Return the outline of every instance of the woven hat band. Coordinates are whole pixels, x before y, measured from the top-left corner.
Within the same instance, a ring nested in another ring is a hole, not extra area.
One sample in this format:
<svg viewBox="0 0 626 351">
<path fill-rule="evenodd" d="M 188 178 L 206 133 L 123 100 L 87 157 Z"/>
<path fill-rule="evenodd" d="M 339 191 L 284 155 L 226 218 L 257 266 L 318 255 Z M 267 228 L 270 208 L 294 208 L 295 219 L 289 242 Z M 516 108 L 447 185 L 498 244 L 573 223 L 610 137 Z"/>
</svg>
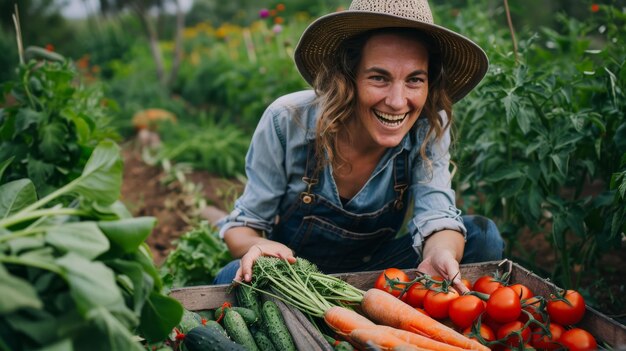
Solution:
<svg viewBox="0 0 626 351">
<path fill-rule="evenodd" d="M 432 13 L 428 4 L 427 0 L 374 0 L 353 0 L 349 8 L 352 11 L 366 11 L 396 16 L 427 23 L 434 24 Z"/>
</svg>

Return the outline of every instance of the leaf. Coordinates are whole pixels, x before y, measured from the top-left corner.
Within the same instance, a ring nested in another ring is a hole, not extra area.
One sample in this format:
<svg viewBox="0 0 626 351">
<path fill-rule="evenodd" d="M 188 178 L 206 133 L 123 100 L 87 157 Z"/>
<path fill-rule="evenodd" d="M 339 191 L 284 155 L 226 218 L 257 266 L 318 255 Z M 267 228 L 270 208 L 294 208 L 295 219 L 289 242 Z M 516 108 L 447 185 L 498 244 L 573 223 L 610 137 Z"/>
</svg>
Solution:
<svg viewBox="0 0 626 351">
<path fill-rule="evenodd" d="M 18 111 L 16 115 L 15 129 L 13 138 L 26 130 L 32 125 L 38 125 L 44 122 L 47 118 L 46 114 L 40 111 L 36 111 L 30 108 L 26 107 L 21 107 Z"/>
<path fill-rule="evenodd" d="M 72 340 L 68 338 L 66 338 L 46 346 L 37 350 L 38 351 L 73 351 L 74 349 L 72 342 Z"/>
<path fill-rule="evenodd" d="M 63 123 L 57 122 L 53 122 L 45 125 L 39 130 L 40 142 L 38 148 L 41 153 L 44 157 L 44 159 L 51 161 L 56 159 L 60 155 L 64 153 L 65 140 L 68 133 L 67 127 Z"/>
<path fill-rule="evenodd" d="M 0 218 L 6 218 L 36 201 L 37 197 L 36 190 L 32 182 L 28 179 L 20 179 L 4 184 L 0 186 Z"/>
<path fill-rule="evenodd" d="M 156 223 L 156 218 L 152 217 L 139 217 L 137 218 L 132 218 L 115 221 L 104 221 L 98 222 L 98 225 L 111 242 L 122 248 L 125 253 L 135 252 L 151 233 Z"/>
<path fill-rule="evenodd" d="M 0 315 L 5 315 L 22 308 L 31 308 L 38 309 L 42 308 L 43 304 L 32 285 L 28 281 L 12 275 L 5 269 L 4 265 L 0 264 L 0 296 L 3 296 L 0 300 Z"/>
<path fill-rule="evenodd" d="M 73 190 L 90 199 L 106 204 L 111 204 L 118 200 L 120 194 L 122 179 L 122 162 L 118 145 L 111 141 L 103 141 L 95 148 L 80 177 L 70 183 Z"/>
<path fill-rule="evenodd" d="M 510 92 L 507 96 L 503 98 L 502 102 L 503 101 L 505 108 L 506 115 L 505 113 L 507 123 L 511 123 L 512 120 L 518 115 L 520 106 L 519 97 L 512 92 Z"/>
<path fill-rule="evenodd" d="M 11 157 L 1 162 L 0 163 L 0 182 L 1 184 L 2 177 L 5 171 L 12 162 L 14 160 L 14 156 Z M 1 117 L 0 119 L 1 121 Z"/>
<path fill-rule="evenodd" d="M 149 341 L 159 341 L 165 339 L 174 327 L 178 325 L 183 315 L 183 308 L 179 301 L 173 298 L 152 292 L 147 302 L 144 306 L 142 311 L 140 329 L 141 335 Z"/>
<path fill-rule="evenodd" d="M 486 177 L 485 180 L 489 182 L 496 182 L 501 181 L 507 179 L 514 179 L 526 176 L 519 168 L 514 165 L 505 168 L 501 168 L 497 171 Z"/>
<path fill-rule="evenodd" d="M 554 154 L 550 155 L 550 157 L 557 168 L 560 174 L 564 176 L 567 174 L 568 170 L 568 165 L 569 157 L 568 155 L 564 153 L 559 153 L 561 154 Z"/>
<path fill-rule="evenodd" d="M 47 230 L 45 238 L 46 242 L 64 252 L 72 252 L 82 256 L 87 259 L 94 259 L 103 253 L 107 251 L 110 247 L 108 239 L 100 230 L 98 226 L 95 222 L 78 222 L 59 225 Z"/>
<path fill-rule="evenodd" d="M 144 304 L 154 287 L 154 281 L 151 276 L 144 272 L 140 263 L 120 259 L 116 259 L 111 261 L 107 262 L 108 266 L 115 270 L 119 277 L 121 275 L 128 277 L 132 285 L 128 287 L 128 292 L 133 298 L 133 309 L 136 314 L 139 315 Z"/>
<path fill-rule="evenodd" d="M 134 337 L 124 325 L 107 310 L 104 308 L 100 307 L 92 310 L 87 314 L 87 318 L 91 322 L 102 332 L 101 337 L 97 339 L 102 346 L 106 346 L 106 350 L 117 351 L 145 351 L 145 349 L 136 341 Z"/>
<path fill-rule="evenodd" d="M 102 307 L 113 308 L 124 303 L 121 293 L 116 283 L 114 274 L 110 268 L 100 262 L 92 262 L 74 253 L 70 252 L 64 256 L 56 260 L 57 264 L 65 269 L 66 273 L 65 277 L 70 287 L 70 292 L 75 301 L 78 308 L 82 314 L 86 314 L 90 310 L 102 306 Z"/>
</svg>

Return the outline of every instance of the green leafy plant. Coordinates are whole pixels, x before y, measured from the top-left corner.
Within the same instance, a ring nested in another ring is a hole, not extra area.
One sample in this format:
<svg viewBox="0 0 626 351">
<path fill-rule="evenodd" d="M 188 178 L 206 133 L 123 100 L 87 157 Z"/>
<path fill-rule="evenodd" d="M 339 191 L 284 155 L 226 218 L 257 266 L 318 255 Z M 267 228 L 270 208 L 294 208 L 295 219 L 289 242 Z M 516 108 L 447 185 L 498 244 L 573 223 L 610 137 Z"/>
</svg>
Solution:
<svg viewBox="0 0 626 351">
<path fill-rule="evenodd" d="M 233 259 L 223 241 L 219 238 L 215 229 L 209 226 L 207 222 L 203 222 L 191 230 L 183 234 L 180 238 L 176 240 L 176 247 L 168 256 L 161 268 L 161 275 L 165 283 L 172 288 L 200 285 L 207 285 L 212 283 L 219 270 Z"/>
<path fill-rule="evenodd" d="M 40 195 L 44 195 L 77 177 L 83 168 L 93 149 L 99 141 L 117 138 L 117 133 L 109 126 L 110 118 L 101 89 L 97 84 L 89 87 L 80 84 L 78 74 L 71 62 L 59 55 L 36 48 L 28 48 L 25 53 L 33 52 L 39 55 L 38 59 L 32 59 L 28 63 L 18 66 L 16 79 L 3 83 L 0 105 L 4 106 L 0 111 L 0 160 L 5 160 L 12 156 L 15 160 L 6 168 L 4 180 L 14 180 L 24 178 L 30 178 Z"/>
<path fill-rule="evenodd" d="M 143 350 L 134 335 L 138 334 L 149 341 L 165 340 L 172 329 L 180 320 L 183 310 L 179 302 L 162 294 L 162 282 L 144 241 L 155 225 L 155 219 L 151 217 L 133 218 L 119 201 L 122 173 L 122 164 L 118 146 L 110 141 L 103 141 L 95 148 L 79 177 L 38 200 L 34 184 L 27 178 L 0 184 L 0 317 L 0 350 L 32 350 L 53 345 L 65 349 L 114 350 Z M 60 197 L 71 198 L 71 206 L 56 205 L 48 208 Z M 7 169 L 4 161 L 0 171 Z"/>
<path fill-rule="evenodd" d="M 169 124 L 160 129 L 163 143 L 156 157 L 160 159 L 168 159 L 179 163 L 183 162 L 191 164 L 194 169 L 202 169 L 227 177 L 234 177 L 244 173 L 244 167 L 245 155 L 249 145 L 250 137 L 237 127 L 226 123 L 215 123 L 204 115 L 200 115 L 193 123 L 183 121 L 175 125 Z"/>
</svg>

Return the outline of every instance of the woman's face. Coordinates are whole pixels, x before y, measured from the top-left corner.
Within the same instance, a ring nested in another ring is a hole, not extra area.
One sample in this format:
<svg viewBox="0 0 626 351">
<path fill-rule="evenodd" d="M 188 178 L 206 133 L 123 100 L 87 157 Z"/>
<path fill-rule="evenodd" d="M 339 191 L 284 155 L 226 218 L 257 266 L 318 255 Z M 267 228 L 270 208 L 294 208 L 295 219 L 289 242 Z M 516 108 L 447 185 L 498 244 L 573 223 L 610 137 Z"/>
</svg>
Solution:
<svg viewBox="0 0 626 351">
<path fill-rule="evenodd" d="M 428 95 L 428 53 L 426 48 L 420 41 L 392 34 L 379 34 L 368 39 L 363 48 L 362 57 L 356 73 L 357 101 L 357 116 L 354 127 L 353 135 L 365 143 L 358 143 L 366 147 L 382 147 L 387 148 L 397 146 L 408 132 L 420 115 Z"/>
</svg>

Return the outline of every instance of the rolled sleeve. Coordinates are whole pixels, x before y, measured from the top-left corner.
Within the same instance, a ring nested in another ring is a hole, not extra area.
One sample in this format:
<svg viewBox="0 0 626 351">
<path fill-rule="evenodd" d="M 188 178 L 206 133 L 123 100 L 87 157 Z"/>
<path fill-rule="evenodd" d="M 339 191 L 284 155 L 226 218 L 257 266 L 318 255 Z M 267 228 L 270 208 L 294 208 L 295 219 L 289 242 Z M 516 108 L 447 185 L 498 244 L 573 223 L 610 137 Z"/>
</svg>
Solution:
<svg viewBox="0 0 626 351">
<path fill-rule="evenodd" d="M 234 227 L 244 226 L 267 232 L 271 232 L 280 201 L 286 189 L 286 178 L 284 165 L 285 149 L 281 140 L 280 128 L 276 124 L 276 114 L 281 113 L 270 106 L 263 115 L 253 135 L 250 147 L 246 156 L 246 171 L 247 181 L 243 194 L 236 201 L 232 212 L 217 223 L 221 238 L 227 230 Z"/>
<path fill-rule="evenodd" d="M 414 201 L 413 216 L 408 225 L 408 229 L 413 239 L 413 247 L 421 257 L 425 238 L 434 233 L 443 230 L 455 230 L 466 236 L 466 230 L 461 217 L 461 211 L 455 207 L 455 191 L 451 188 L 450 159 L 449 150 L 450 136 L 448 129 L 440 141 L 431 144 L 428 148 L 429 159 L 433 162 L 429 168 L 425 162 L 416 162 L 412 173 L 413 179 L 411 191 Z"/>
</svg>

